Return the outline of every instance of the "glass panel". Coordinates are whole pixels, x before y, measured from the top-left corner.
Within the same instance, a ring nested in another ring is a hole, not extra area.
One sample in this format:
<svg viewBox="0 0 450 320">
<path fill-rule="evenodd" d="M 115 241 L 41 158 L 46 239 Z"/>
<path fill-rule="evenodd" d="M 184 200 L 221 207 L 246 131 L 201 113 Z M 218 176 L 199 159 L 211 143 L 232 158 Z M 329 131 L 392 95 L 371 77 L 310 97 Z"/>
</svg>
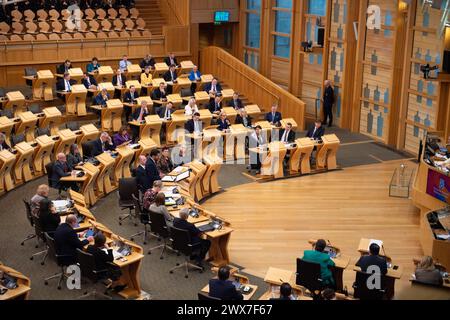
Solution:
<svg viewBox="0 0 450 320">
<path fill-rule="evenodd" d="M 308 3 L 308 13 L 313 15 L 324 16 L 326 15 L 326 4 L 327 6 L 326 0 L 309 0 Z"/>
<path fill-rule="evenodd" d="M 275 14 L 275 31 L 277 32 L 289 34 L 291 33 L 291 14 L 290 12 L 276 11 Z"/>
<path fill-rule="evenodd" d="M 260 10 L 261 8 L 261 0 L 247 0 L 247 9 L 252 10 Z"/>
<path fill-rule="evenodd" d="M 290 38 L 288 37 L 278 36 L 274 36 L 274 52 L 275 56 L 277 56 L 285 58 L 289 58 L 290 56 Z"/>
<path fill-rule="evenodd" d="M 247 14 L 246 38 L 246 46 L 248 46 L 254 48 L 259 48 L 260 46 L 260 16 L 255 14 Z"/>
<path fill-rule="evenodd" d="M 292 8 L 292 0 L 277 0 L 275 4 L 276 7 L 283 8 Z"/>
</svg>

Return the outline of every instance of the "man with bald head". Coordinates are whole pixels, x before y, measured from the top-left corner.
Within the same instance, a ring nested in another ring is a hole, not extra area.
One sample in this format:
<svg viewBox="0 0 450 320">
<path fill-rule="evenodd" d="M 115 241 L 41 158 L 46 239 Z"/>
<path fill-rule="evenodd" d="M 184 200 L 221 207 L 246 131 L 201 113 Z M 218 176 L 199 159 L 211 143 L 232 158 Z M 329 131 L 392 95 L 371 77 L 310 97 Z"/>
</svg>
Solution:
<svg viewBox="0 0 450 320">
<path fill-rule="evenodd" d="M 326 80 L 324 84 L 323 106 L 324 112 L 324 119 L 323 123 L 326 124 L 328 123 L 328 127 L 332 127 L 333 118 L 332 109 L 334 102 L 334 91 L 332 87 L 332 84 L 330 80 Z M 328 118 L 329 118 L 329 122 L 328 122 Z"/>
<path fill-rule="evenodd" d="M 74 229 L 78 226 L 77 218 L 74 214 L 69 214 L 66 218 L 65 222 L 59 225 L 56 230 L 54 234 L 55 245 L 56 249 L 56 253 L 63 256 L 62 259 L 63 265 L 67 265 L 65 266 L 76 264 L 77 260 L 77 253 L 76 249 L 81 249 L 95 239 L 91 236 L 81 241 L 78 237 L 77 233 Z"/>
<path fill-rule="evenodd" d="M 144 155 L 140 155 L 138 161 L 138 165 L 136 169 L 136 179 L 137 185 L 140 191 L 144 193 L 150 188 L 152 187 L 151 182 L 146 170 L 145 171 L 145 166 L 147 161 L 147 157 Z"/>
<path fill-rule="evenodd" d="M 53 170 L 51 178 L 52 187 L 59 189 L 65 189 L 70 188 L 75 191 L 79 190 L 78 186 L 76 182 L 72 182 L 60 181 L 60 179 L 64 177 L 71 176 L 72 172 L 67 162 L 65 153 L 59 153 L 56 157 L 57 159 L 53 166 Z"/>
</svg>

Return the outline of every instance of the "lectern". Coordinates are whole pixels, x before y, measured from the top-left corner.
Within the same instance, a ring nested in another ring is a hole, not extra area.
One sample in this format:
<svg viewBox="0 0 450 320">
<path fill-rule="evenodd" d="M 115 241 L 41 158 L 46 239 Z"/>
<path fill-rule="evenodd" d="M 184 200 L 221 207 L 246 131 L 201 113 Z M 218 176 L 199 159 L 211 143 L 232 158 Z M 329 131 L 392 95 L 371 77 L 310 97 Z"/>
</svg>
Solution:
<svg viewBox="0 0 450 320">
<path fill-rule="evenodd" d="M 54 148 L 54 154 L 55 158 L 60 153 L 68 154 L 70 150 L 70 146 L 76 142 L 77 137 L 76 133 L 69 129 L 63 129 L 65 130 L 60 130 L 57 134 L 58 139 L 56 141 Z"/>
<path fill-rule="evenodd" d="M 207 165 L 207 171 L 202 182 L 202 186 L 204 194 L 214 194 L 220 191 L 221 189 L 218 182 L 218 177 L 223 161 L 220 157 L 216 156 L 205 155 L 203 158 L 203 162 Z"/>
<path fill-rule="evenodd" d="M 91 106 L 91 108 L 101 111 L 101 119 L 102 131 L 119 131 L 121 126 L 121 117 L 123 110 L 123 104 L 119 99 L 107 100 L 107 104 L 105 107 L 99 106 Z"/>
<path fill-rule="evenodd" d="M 86 100 L 87 90 L 84 85 L 76 84 L 71 87 L 71 92 L 61 92 L 66 95 L 66 112 L 71 115 L 75 114 L 79 116 L 84 116 L 87 114 L 86 109 Z"/>
<path fill-rule="evenodd" d="M 78 81 L 76 82 L 80 82 L 80 81 L 84 76 L 83 70 L 80 68 L 72 68 L 68 70 L 69 76 L 70 74 L 71 79 Z"/>
<path fill-rule="evenodd" d="M 11 172 L 14 167 L 16 160 L 16 156 L 8 150 L 2 150 L 0 153 L 0 193 L 3 193 L 11 190 L 16 187 L 13 181 Z"/>
<path fill-rule="evenodd" d="M 100 92 L 103 90 L 101 89 L 106 89 L 111 98 L 112 97 L 114 96 L 115 88 L 112 83 L 113 82 L 103 82 L 98 84 L 98 92 Z"/>
<path fill-rule="evenodd" d="M 19 117 L 20 121 L 16 124 L 15 131 L 16 135 L 24 134 L 25 135 L 25 139 L 28 143 L 29 142 L 33 141 L 35 137 L 35 131 L 38 119 L 36 115 L 29 111 L 20 114 Z"/>
<path fill-rule="evenodd" d="M 82 149 L 81 147 L 84 143 L 95 140 L 99 137 L 100 133 L 100 131 L 92 124 L 86 124 L 88 125 L 81 126 L 79 132 L 77 132 L 77 142 L 78 146 L 80 146 L 79 150 L 82 155 Z"/>
<path fill-rule="evenodd" d="M 171 119 L 171 120 L 167 125 L 167 127 L 166 142 L 172 144 L 170 143 L 175 143 L 184 141 L 184 126 L 188 119 L 185 115 L 183 110 L 177 110 L 172 114 Z"/>
<path fill-rule="evenodd" d="M 158 147 L 156 143 L 150 138 L 144 138 L 146 139 L 142 139 L 138 142 L 140 146 L 140 148 L 136 151 L 135 156 L 134 168 L 135 166 L 136 168 L 139 164 L 139 156 L 144 155 L 144 156 L 148 156 L 148 155 L 152 149 L 156 149 Z"/>
<path fill-rule="evenodd" d="M 5 116 L 1 116 L 0 119 L 0 132 L 4 133 L 6 137 L 7 141 L 9 141 L 13 126 L 14 126 L 14 122 L 9 118 Z"/>
<path fill-rule="evenodd" d="M 205 104 L 209 102 L 210 100 L 210 96 L 204 91 L 199 91 L 194 93 L 194 96 L 198 105 L 203 104 Z"/>
<path fill-rule="evenodd" d="M 32 161 L 34 152 L 34 148 L 30 144 L 26 142 L 20 142 L 14 146 L 14 149 L 17 150 L 17 160 L 15 164 L 14 170 L 15 184 L 19 185 L 32 180 L 33 176 L 31 170 Z"/>
<path fill-rule="evenodd" d="M 132 149 L 128 146 L 121 146 L 123 147 L 118 147 L 116 150 L 118 154 L 116 161 L 116 163 L 114 169 L 114 180 L 116 184 L 118 184 L 120 178 L 127 178 L 131 177 L 130 166 L 132 159 L 134 155 L 134 150 Z"/>
<path fill-rule="evenodd" d="M 89 206 L 93 206 L 97 201 L 98 200 L 94 190 L 95 184 L 96 181 L 100 171 L 99 168 L 92 164 L 88 162 L 83 165 L 82 168 L 85 173 L 87 177 L 87 178 L 84 182 L 82 188 L 82 193 L 84 194 L 86 201 Z"/>
<path fill-rule="evenodd" d="M 160 77 L 162 75 L 168 71 L 169 71 L 169 68 L 165 62 L 161 62 L 163 63 L 155 63 L 155 64 L 153 72 L 153 77 L 156 78 Z"/>
<path fill-rule="evenodd" d="M 19 91 L 15 91 L 13 92 L 7 92 L 6 96 L 8 100 L 5 105 L 4 108 L 6 110 L 11 110 L 14 114 L 15 117 L 18 117 L 23 111 L 24 113 L 25 96 Z"/>
<path fill-rule="evenodd" d="M 227 140 L 227 151 L 229 147 L 233 147 L 233 155 L 235 160 L 242 159 L 246 159 L 246 148 L 245 150 L 246 142 L 246 138 L 249 132 L 249 129 L 245 127 L 241 124 L 233 124 L 230 129 L 230 135 L 227 137 L 230 142 L 229 144 Z M 231 150 L 227 152 L 228 154 Z M 228 155 L 227 158 L 228 160 Z"/>
<path fill-rule="evenodd" d="M 286 126 L 289 122 L 292 126 L 292 130 L 296 131 L 295 130 L 299 127 L 298 126 L 296 122 L 293 118 L 285 118 L 280 121 L 281 125 L 281 126 L 283 129 L 287 127 Z"/>
<path fill-rule="evenodd" d="M 43 109 L 44 116 L 39 122 L 39 126 L 41 129 L 48 128 L 50 129 L 50 134 L 52 135 L 56 135 L 59 130 L 59 125 L 61 122 L 62 113 L 60 112 L 58 108 L 54 107 L 51 107 Z"/>
<path fill-rule="evenodd" d="M 51 158 L 55 142 L 52 138 L 47 135 L 42 135 L 35 139 L 36 143 L 35 152 L 33 159 L 33 167 L 35 176 L 37 177 L 41 176 L 45 174 L 45 166 L 52 161 Z"/>
<path fill-rule="evenodd" d="M 276 179 L 284 177 L 283 166 L 283 162 L 285 155 L 286 157 L 287 150 L 284 144 L 281 142 L 276 141 L 269 144 L 269 149 L 267 155 L 261 162 L 261 176 L 272 176 Z"/>
<path fill-rule="evenodd" d="M 98 83 L 111 82 L 114 75 L 114 73 L 113 69 L 109 66 L 102 66 L 98 68 L 98 72 L 96 73 L 94 77 L 96 78 L 97 82 Z"/>
<path fill-rule="evenodd" d="M 163 121 L 159 117 L 158 115 L 150 115 L 146 117 L 145 118 L 145 123 L 143 127 L 141 127 L 141 139 L 144 139 L 151 138 L 156 144 L 159 148 L 161 146 L 160 137 L 160 132 L 162 125 Z"/>
<path fill-rule="evenodd" d="M 219 157 L 223 160 L 223 154 L 219 154 L 219 150 L 220 142 L 222 138 L 222 132 L 214 128 L 207 128 L 203 130 L 203 135 L 202 146 L 203 158 L 208 157 L 214 158 Z"/>
<path fill-rule="evenodd" d="M 141 87 L 140 81 L 136 80 L 128 80 L 126 83 L 126 88 L 129 90 L 131 86 L 133 86 L 135 87 L 137 92 L 140 94 L 142 86 Z M 140 68 L 139 69 L 140 71 Z"/>
<path fill-rule="evenodd" d="M 245 111 L 246 109 L 247 114 L 253 118 L 254 118 L 260 115 L 261 111 L 258 105 L 254 104 L 250 105 L 245 106 Z"/>
<path fill-rule="evenodd" d="M 52 101 L 54 99 L 53 94 L 53 86 L 55 79 L 53 73 L 49 70 L 41 70 L 37 72 L 36 77 L 32 77 L 33 99 L 38 100 Z"/>
<path fill-rule="evenodd" d="M 235 91 L 232 89 L 223 89 L 221 93 L 222 93 L 222 102 L 224 103 L 232 99 L 233 97 L 233 95 Z"/>
<path fill-rule="evenodd" d="M 323 145 L 318 149 L 317 154 L 317 169 L 322 169 L 333 170 L 337 168 L 336 159 L 336 154 L 340 144 L 340 140 L 338 138 L 335 134 L 329 134 L 331 135 L 326 135 L 322 137 Z"/>
<path fill-rule="evenodd" d="M 175 94 L 180 93 L 182 89 L 190 88 L 191 86 L 191 81 L 186 77 L 181 77 L 176 79 L 176 82 L 169 82 L 169 84 L 172 84 L 173 88 L 173 93 Z"/>
<path fill-rule="evenodd" d="M 99 169 L 99 174 L 97 178 L 96 185 L 98 196 L 105 196 L 114 190 L 117 187 L 112 184 L 111 179 L 115 162 L 115 159 L 108 153 L 102 153 L 95 158 L 100 162 Z"/>
<path fill-rule="evenodd" d="M 137 64 L 132 64 L 127 67 L 127 75 L 128 79 L 132 79 L 134 77 L 139 77 L 142 72 L 142 71 L 141 67 Z"/>
<path fill-rule="evenodd" d="M 289 168 L 291 174 L 295 174 L 300 172 L 302 174 L 308 174 L 311 172 L 310 161 L 311 154 L 313 150 L 315 145 L 314 141 L 309 138 L 300 138 L 295 141 L 297 145 L 297 149 L 291 151 L 290 162 Z"/>
</svg>

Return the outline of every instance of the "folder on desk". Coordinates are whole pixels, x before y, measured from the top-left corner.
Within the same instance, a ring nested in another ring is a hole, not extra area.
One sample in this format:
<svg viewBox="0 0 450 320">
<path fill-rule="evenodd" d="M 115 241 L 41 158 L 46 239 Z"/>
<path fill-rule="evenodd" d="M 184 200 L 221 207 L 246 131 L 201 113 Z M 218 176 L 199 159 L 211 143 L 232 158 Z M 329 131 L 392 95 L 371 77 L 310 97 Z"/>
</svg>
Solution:
<svg viewBox="0 0 450 320">
<path fill-rule="evenodd" d="M 178 182 L 187 178 L 190 176 L 190 171 L 188 170 L 186 171 L 181 173 L 175 176 L 173 175 L 168 175 L 164 176 L 161 180 L 164 182 Z"/>
<path fill-rule="evenodd" d="M 366 249 L 370 250 L 371 243 L 372 245 L 373 243 L 378 245 L 381 249 L 383 245 L 383 241 L 382 240 L 370 239 L 369 242 L 368 248 Z"/>
</svg>

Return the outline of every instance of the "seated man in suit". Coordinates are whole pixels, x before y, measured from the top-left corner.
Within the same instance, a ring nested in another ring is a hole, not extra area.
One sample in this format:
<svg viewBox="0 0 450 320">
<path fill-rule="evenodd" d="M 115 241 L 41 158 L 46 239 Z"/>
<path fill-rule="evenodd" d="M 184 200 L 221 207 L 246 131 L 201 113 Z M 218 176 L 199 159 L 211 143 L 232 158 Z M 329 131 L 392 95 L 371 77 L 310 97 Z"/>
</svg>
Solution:
<svg viewBox="0 0 450 320">
<path fill-rule="evenodd" d="M 220 84 L 218 82 L 217 78 L 213 78 L 211 83 L 205 85 L 204 90 L 205 91 L 212 96 L 216 96 L 222 92 L 222 88 Z"/>
<path fill-rule="evenodd" d="M 222 109 L 222 101 L 221 103 L 222 98 L 220 95 L 216 95 L 214 99 L 210 102 L 208 107 L 209 111 L 213 114 L 219 115 Z"/>
<path fill-rule="evenodd" d="M 262 127 L 258 124 L 255 128 L 254 132 L 250 135 L 249 140 L 249 148 L 256 148 L 267 144 L 267 137 L 264 133 L 263 135 Z M 250 152 L 249 154 L 250 158 L 250 171 L 255 170 L 257 175 L 258 174 L 260 173 L 261 165 L 261 161 L 260 157 L 263 156 L 259 154 L 254 152 Z"/>
<path fill-rule="evenodd" d="M 194 246 L 198 246 L 199 248 L 196 253 L 192 256 L 193 260 L 195 259 L 197 263 L 196 263 L 198 267 L 203 267 L 202 261 L 204 260 L 206 255 L 209 250 L 211 243 L 209 240 L 203 239 L 200 236 L 202 233 L 195 225 L 187 221 L 189 214 L 189 208 L 182 208 L 179 213 L 180 218 L 175 218 L 173 224 L 174 227 L 179 229 L 186 230 L 190 233 L 191 243 Z"/>
<path fill-rule="evenodd" d="M 154 181 L 157 181 L 161 179 L 161 176 L 157 167 L 157 164 L 159 160 L 160 156 L 161 153 L 159 149 L 154 149 L 152 150 L 151 150 L 150 154 L 146 162 L 145 167 L 146 172 L 149 179 L 149 184 L 152 185 Z"/>
<path fill-rule="evenodd" d="M 61 178 L 70 176 L 72 175 L 72 171 L 69 166 L 66 159 L 66 155 L 63 153 L 59 153 L 55 162 L 53 166 L 53 172 L 51 179 L 54 184 L 54 187 L 58 189 L 65 189 L 70 188 L 75 191 L 79 190 L 78 186 L 76 182 L 70 182 L 60 181 Z"/>
<path fill-rule="evenodd" d="M 328 254 L 323 252 L 326 247 L 326 242 L 322 239 L 318 239 L 315 245 L 315 250 L 305 250 L 302 260 L 308 262 L 320 264 L 321 272 L 321 276 L 323 285 L 329 287 L 334 287 L 334 281 L 332 273 L 329 267 L 334 267 L 335 265 L 334 261 L 330 258 Z"/>
<path fill-rule="evenodd" d="M 163 76 L 163 78 L 165 81 L 175 83 L 177 80 L 177 74 L 175 68 L 176 68 L 175 65 L 170 65 L 169 70 Z M 172 94 L 173 92 L 173 85 L 168 85 L 167 92 L 168 90 L 168 94 Z"/>
<path fill-rule="evenodd" d="M 270 298 L 270 300 L 291 300 L 292 290 L 292 288 L 290 284 L 285 282 L 286 283 L 282 283 L 280 287 L 280 294 L 279 298 Z"/>
<path fill-rule="evenodd" d="M 155 64 L 156 63 L 154 58 L 153 58 L 151 54 L 147 54 L 144 58 L 140 63 L 140 68 L 144 70 L 147 66 L 148 67 L 154 68 Z"/>
<path fill-rule="evenodd" d="M 76 82 L 75 80 L 71 79 L 71 77 L 69 73 L 65 73 L 64 76 L 64 78 L 58 80 L 56 87 L 57 91 L 66 92 L 71 92 L 72 90 L 72 86 L 77 83 Z M 64 94 L 63 94 L 58 94 L 58 98 L 59 96 L 64 102 L 66 97 Z"/>
<path fill-rule="evenodd" d="M 217 122 L 218 128 L 216 128 L 220 131 L 229 131 L 229 130 L 231 126 L 231 122 L 227 119 L 227 115 L 226 113 L 222 111 L 219 116 L 219 118 Z"/>
<path fill-rule="evenodd" d="M 306 137 L 311 138 L 315 140 L 320 140 L 325 133 L 325 129 L 322 125 L 322 124 L 321 120 L 316 120 L 314 124 L 308 131 L 306 135 Z"/>
<path fill-rule="evenodd" d="M 110 96 L 106 88 L 103 88 L 99 94 L 95 97 L 95 103 L 96 105 L 105 106 L 107 105 L 107 101 L 110 100 Z"/>
<path fill-rule="evenodd" d="M 127 70 L 128 66 L 129 66 L 133 64 L 128 60 L 128 56 L 126 55 L 124 55 L 122 59 L 119 63 L 119 69 L 123 72 Z"/>
<path fill-rule="evenodd" d="M 191 82 L 192 82 L 191 87 L 191 92 L 193 96 L 196 91 L 197 87 L 197 82 L 200 82 L 201 80 L 201 75 L 202 75 L 198 69 L 198 66 L 194 66 L 192 71 L 190 72 L 188 77 Z"/>
<path fill-rule="evenodd" d="M 278 107 L 278 105 L 277 104 L 273 104 L 271 108 L 271 112 L 267 113 L 265 117 L 265 120 L 269 122 L 270 124 L 278 127 L 282 125 L 281 124 L 282 117 L 281 113 L 277 111 Z"/>
<path fill-rule="evenodd" d="M 45 184 L 42 184 L 38 186 L 36 193 L 30 200 L 30 204 L 31 210 L 32 215 L 38 218 L 39 216 L 40 203 L 43 199 L 47 199 L 49 194 L 49 186 Z"/>
<path fill-rule="evenodd" d="M 145 166 L 147 161 L 147 157 L 144 155 L 140 155 L 138 161 L 139 163 L 135 170 L 136 178 L 136 180 L 138 188 L 143 194 L 151 187 L 150 180 L 145 169 Z"/>
<path fill-rule="evenodd" d="M 176 58 L 174 53 L 169 53 L 169 56 L 164 59 L 164 63 L 165 62 L 167 66 L 169 66 L 173 65 L 178 66 L 178 63 L 177 58 Z"/>
<path fill-rule="evenodd" d="M 91 236 L 81 241 L 78 236 L 78 235 L 74 229 L 76 228 L 78 223 L 75 215 L 71 214 L 66 217 L 65 222 L 59 225 L 54 233 L 54 237 L 56 253 L 59 255 L 65 256 L 61 260 L 64 262 L 63 265 L 71 265 L 76 264 L 77 260 L 77 249 L 81 249 L 95 239 Z"/>
<path fill-rule="evenodd" d="M 244 106 L 241 99 L 239 99 L 239 94 L 238 92 L 234 92 L 233 95 L 233 99 L 228 102 L 227 106 L 232 107 L 236 110 L 240 110 L 240 109 L 244 108 Z"/>
<path fill-rule="evenodd" d="M 132 115 L 132 120 L 140 123 L 145 122 L 145 118 L 150 115 L 150 113 L 148 109 L 148 105 L 147 101 L 142 101 L 141 106 L 136 109 Z M 133 140 L 136 141 L 139 139 L 140 132 L 140 128 L 139 126 L 131 125 L 132 132 L 133 136 Z"/>
<path fill-rule="evenodd" d="M 92 145 L 91 156 L 95 157 L 101 154 L 106 151 L 114 151 L 115 149 L 112 139 L 107 132 L 102 132 L 99 139 L 95 140 Z"/>
<path fill-rule="evenodd" d="M 113 249 L 106 244 L 106 238 L 101 232 L 97 232 L 94 237 L 94 244 L 87 247 L 86 252 L 90 254 L 94 257 L 95 267 L 95 271 L 105 270 L 105 273 L 98 276 L 101 278 L 107 278 L 112 280 L 112 283 L 108 287 L 112 289 L 116 292 L 122 291 L 126 286 L 122 284 L 119 280 L 122 273 L 119 267 L 113 264 L 114 258 L 113 253 Z"/>
<path fill-rule="evenodd" d="M 82 81 L 82 83 L 85 87 L 86 89 L 97 90 L 97 82 L 93 76 L 88 74 L 89 73 L 84 73 Z M 91 93 L 90 93 L 91 95 L 93 94 Z"/>
<path fill-rule="evenodd" d="M 163 100 L 167 99 L 168 91 L 167 93 L 166 84 L 163 82 L 162 81 L 159 85 L 159 87 L 153 91 L 152 96 L 152 100 L 157 100 L 155 101 Z M 161 104 L 156 102 L 154 102 L 154 110 L 155 114 L 159 114 L 159 112 L 161 108 Z"/>
<path fill-rule="evenodd" d="M 209 280 L 209 296 L 212 297 L 217 298 L 221 300 L 243 300 L 243 294 L 237 290 L 232 281 L 228 280 L 230 276 L 230 271 L 228 267 L 224 266 L 219 268 L 218 273 L 218 279 L 213 279 Z"/>
<path fill-rule="evenodd" d="M 172 102 L 168 102 L 165 106 L 166 107 L 162 107 L 159 112 L 159 116 L 160 118 L 168 120 L 171 119 L 172 115 L 174 111 L 173 108 L 173 104 Z"/>
<path fill-rule="evenodd" d="M 87 72 L 89 73 L 98 71 L 98 69 L 102 66 L 98 63 L 98 59 L 95 57 L 93 57 L 91 61 L 92 62 L 88 64 L 86 68 Z"/>
<path fill-rule="evenodd" d="M 117 69 L 116 74 L 113 76 L 112 81 L 113 86 L 122 87 L 124 87 L 126 84 L 127 79 L 125 75 L 123 75 L 121 70 L 119 69 Z"/>
<path fill-rule="evenodd" d="M 131 85 L 128 92 L 125 93 L 124 98 L 124 102 L 127 103 L 132 104 L 136 104 L 137 102 L 137 100 L 136 100 L 139 96 L 139 94 L 134 85 Z M 129 120 L 131 114 L 132 108 L 128 106 L 124 106 L 125 116 L 126 121 L 130 121 Z"/>
<path fill-rule="evenodd" d="M 57 74 L 64 75 L 64 74 L 69 72 L 69 68 L 70 69 L 72 68 L 71 61 L 67 59 L 64 63 L 58 66 L 56 72 Z"/>
<path fill-rule="evenodd" d="M 292 129 L 292 125 L 291 123 L 287 123 L 286 126 L 286 128 L 281 130 L 280 135 L 280 142 L 289 143 L 294 143 L 295 141 L 295 133 Z"/>
<path fill-rule="evenodd" d="M 386 258 L 380 256 L 379 254 L 380 250 L 380 246 L 375 243 L 372 243 L 369 248 L 370 254 L 361 256 L 361 257 L 355 265 L 360 267 L 362 272 L 368 272 L 368 267 L 375 268 L 380 272 L 369 271 L 369 273 L 380 273 L 383 275 L 387 275 L 387 265 Z"/>
<path fill-rule="evenodd" d="M 243 127 L 251 127 L 252 125 L 251 118 L 247 113 L 247 111 L 243 108 L 239 109 L 238 110 L 238 114 L 236 117 L 236 124 L 241 124 L 245 126 Z"/>
</svg>

